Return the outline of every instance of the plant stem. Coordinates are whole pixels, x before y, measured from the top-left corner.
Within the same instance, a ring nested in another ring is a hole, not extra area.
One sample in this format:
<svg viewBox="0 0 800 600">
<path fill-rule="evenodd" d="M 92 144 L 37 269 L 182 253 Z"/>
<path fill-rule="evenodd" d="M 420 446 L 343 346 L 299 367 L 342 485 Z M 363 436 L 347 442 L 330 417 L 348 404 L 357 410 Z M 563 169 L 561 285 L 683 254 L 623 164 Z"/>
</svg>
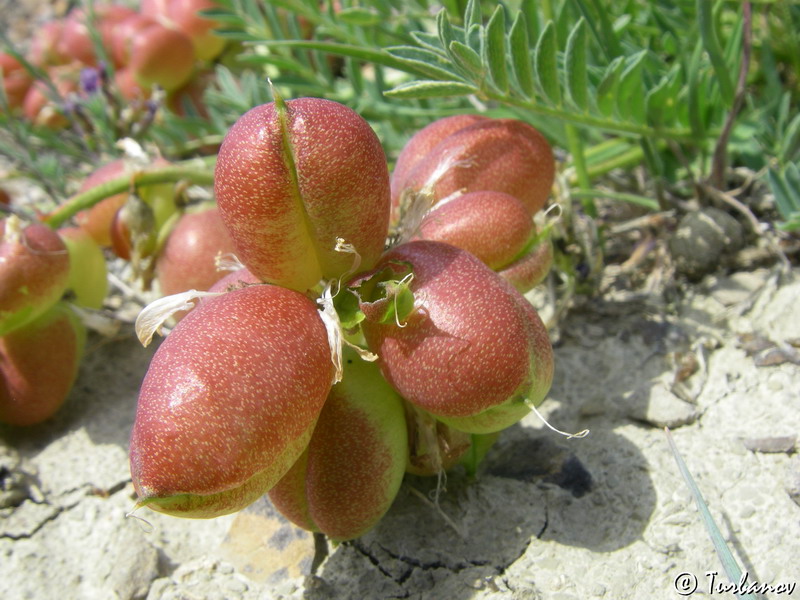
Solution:
<svg viewBox="0 0 800 600">
<path fill-rule="evenodd" d="M 88 209 L 107 197 L 122 193 L 128 190 L 133 186 L 145 186 L 182 181 L 188 181 L 198 185 L 212 185 L 214 180 L 213 164 L 206 160 L 192 160 L 176 165 L 153 169 L 135 174 L 127 174 L 110 180 L 87 191 L 74 196 L 54 211 L 41 220 L 46 224 L 55 229 L 82 210 Z"/>
<path fill-rule="evenodd" d="M 604 175 L 615 169 L 630 167 L 640 164 L 644 158 L 642 150 L 640 146 L 635 146 L 622 153 L 599 163 L 590 165 L 588 169 L 589 177 L 593 179 L 601 175 Z M 570 183 L 577 183 L 577 177 L 575 180 Z"/>
<path fill-rule="evenodd" d="M 565 129 L 579 187 L 588 190 L 591 186 L 591 180 L 588 173 L 583 144 L 581 137 L 575 126 L 567 124 Z M 587 215 L 593 218 L 597 217 L 597 210 L 592 198 L 588 196 L 584 196 L 581 201 L 583 208 Z"/>
<path fill-rule="evenodd" d="M 659 203 L 654 199 L 634 194 L 615 192 L 611 191 L 584 189 L 570 190 L 570 196 L 583 199 L 587 198 L 602 197 L 626 202 L 640 206 L 652 210 L 659 210 Z"/>
<path fill-rule="evenodd" d="M 554 118 L 565 122 L 609 132 L 632 136 L 638 136 L 686 141 L 695 141 L 696 137 L 690 128 L 677 129 L 663 128 L 656 128 L 644 125 L 609 120 L 582 113 L 575 113 L 565 110 L 544 106 L 533 101 L 518 98 L 486 90 L 484 98 L 520 108 L 533 113 Z M 708 131 L 709 136 L 718 135 L 719 131 Z"/>
<path fill-rule="evenodd" d="M 750 2 L 743 2 L 743 16 L 744 26 L 742 34 L 742 57 L 736 87 L 734 100 L 716 144 L 712 160 L 711 183 L 719 189 L 723 189 L 726 163 L 727 163 L 727 145 L 736 118 L 744 103 L 746 92 L 747 75 L 749 70 L 752 45 L 752 12 Z"/>
</svg>

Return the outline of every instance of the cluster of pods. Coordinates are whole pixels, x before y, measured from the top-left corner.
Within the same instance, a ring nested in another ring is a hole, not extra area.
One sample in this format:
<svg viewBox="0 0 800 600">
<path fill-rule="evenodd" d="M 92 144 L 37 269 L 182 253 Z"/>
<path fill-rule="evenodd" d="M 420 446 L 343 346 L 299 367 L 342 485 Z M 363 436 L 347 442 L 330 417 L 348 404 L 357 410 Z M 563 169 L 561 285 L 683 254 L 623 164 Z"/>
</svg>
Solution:
<svg viewBox="0 0 800 600">
<path fill-rule="evenodd" d="M 358 537 L 375 525 L 391 505 L 406 472 L 432 476 L 455 464 L 469 450 L 520 419 L 545 398 L 552 381 L 553 355 L 545 326 L 522 293 L 543 278 L 551 261 L 549 242 L 534 229 L 533 215 L 546 203 L 556 169 L 549 143 L 525 122 L 469 115 L 441 119 L 417 133 L 402 152 L 391 179 L 380 142 L 368 124 L 354 111 L 333 101 L 311 98 L 284 101 L 277 96 L 275 102 L 252 108 L 233 125 L 220 148 L 215 175 L 216 203 L 243 267 L 215 284 L 160 344 L 142 384 L 130 446 L 131 471 L 139 505 L 177 516 L 208 518 L 239 510 L 265 494 L 292 523 L 341 541 Z"/>
<path fill-rule="evenodd" d="M 86 337 L 85 327 L 77 313 L 104 308 L 108 294 L 108 259 L 114 255 L 129 262 L 132 274 L 148 286 L 155 277 L 160 293 L 166 295 L 192 288 L 206 289 L 223 276 L 215 267 L 215 255 L 234 252 L 231 239 L 213 202 L 184 208 L 172 183 L 149 186 L 109 197 L 76 215 L 76 224 L 54 230 L 39 221 L 29 225 L 14 213 L 0 221 L 0 422 L 18 426 L 35 425 L 53 416 L 66 400 L 75 380 L 82 356 Z M 81 191 L 87 191 L 114 178 L 129 177 L 134 189 L 137 175 L 152 166 L 164 166 L 167 162 L 157 158 L 154 165 L 145 165 L 126 159 L 117 159 L 98 168 L 84 180 Z M 16 207 L 11 198 L 10 213 Z"/>
<path fill-rule="evenodd" d="M 142 0 L 138 11 L 119 3 L 95 3 L 90 12 L 81 7 L 71 11 L 66 17 L 47 22 L 37 31 L 24 60 L 46 73 L 60 96 L 65 99 L 94 93 L 108 74 L 108 67 L 113 67 L 115 90 L 127 101 L 143 100 L 150 97 L 156 85 L 168 93 L 167 104 L 178 113 L 184 101 L 198 103 L 204 83 L 203 65 L 221 53 L 226 42 L 212 31 L 220 24 L 201 15 L 200 11 L 216 7 L 214 0 Z M 20 113 L 32 123 L 57 129 L 66 126 L 65 107 L 52 102 L 53 92 L 45 81 L 36 79 L 26 66 L 12 54 L 0 53 L 0 73 L 7 106 L 12 113 Z M 92 28 L 100 38 L 94 41 Z M 102 49 L 103 56 L 98 56 L 98 44 Z"/>
</svg>

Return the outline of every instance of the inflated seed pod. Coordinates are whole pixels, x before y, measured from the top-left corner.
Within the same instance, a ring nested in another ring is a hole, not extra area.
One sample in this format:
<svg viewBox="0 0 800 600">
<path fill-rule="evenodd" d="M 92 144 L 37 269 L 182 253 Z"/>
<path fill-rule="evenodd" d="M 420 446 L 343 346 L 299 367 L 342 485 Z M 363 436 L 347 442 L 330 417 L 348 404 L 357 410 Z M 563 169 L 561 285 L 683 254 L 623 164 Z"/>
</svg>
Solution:
<svg viewBox="0 0 800 600">
<path fill-rule="evenodd" d="M 369 347 L 377 355 L 383 374 L 403 398 L 457 429 L 473 433 L 487 433 L 505 428 L 527 414 L 530 405 L 541 403 L 550 387 L 553 374 L 553 354 L 546 330 L 537 313 L 519 292 L 470 253 L 441 242 L 415 241 L 395 247 L 382 258 L 372 273 L 364 275 L 349 284 L 360 296 L 360 305 L 365 317 L 361 327 Z M 392 280 L 405 281 L 414 303 L 410 308 L 391 292 L 399 287 Z"/>
<path fill-rule="evenodd" d="M 536 129 L 524 122 L 512 119 L 492 119 L 484 118 L 475 121 L 446 135 L 432 148 L 428 148 L 427 135 L 421 136 L 420 149 L 416 150 L 416 136 L 411 139 L 401 155 L 408 155 L 392 179 L 393 216 L 403 212 L 398 207 L 405 193 L 430 187 L 433 193 L 432 202 L 437 203 L 455 194 L 479 191 L 499 191 L 515 196 L 534 214 L 546 203 L 555 177 L 555 162 L 550 144 Z"/>
<path fill-rule="evenodd" d="M 389 207 L 389 179 L 385 156 L 377 137 L 366 121 L 350 109 L 336 102 L 317 98 L 301 98 L 287 101 L 280 100 L 250 109 L 231 127 L 220 148 L 215 173 L 215 191 L 220 212 L 234 242 L 237 256 L 253 274 L 263 280 L 301 291 L 314 287 L 320 280 L 339 277 L 352 267 L 352 256 L 335 251 L 338 237 L 352 244 L 361 256 L 361 266 L 367 268 L 374 264 L 382 253 L 388 229 Z"/>
<path fill-rule="evenodd" d="M 402 400 L 383 378 L 376 365 L 363 361 L 355 352 L 346 348 L 343 356 L 344 368 L 343 379 L 331 389 L 306 451 L 289 472 L 270 492 L 270 498 L 278 510 L 300 527 L 313 531 L 321 531 L 335 540 L 347 540 L 360 536 L 374 526 L 386 512 L 395 498 L 405 471 L 408 449 L 406 425 Z"/>
<path fill-rule="evenodd" d="M 268 491 L 287 471 L 304 451 L 332 383 L 334 370 L 326 329 L 313 302 L 297 292 L 271 285 L 255 285 L 206 299 L 181 320 L 157 350 L 142 384 L 130 446 L 131 473 L 140 504 L 176 516 L 208 518 L 240 510 Z"/>
</svg>

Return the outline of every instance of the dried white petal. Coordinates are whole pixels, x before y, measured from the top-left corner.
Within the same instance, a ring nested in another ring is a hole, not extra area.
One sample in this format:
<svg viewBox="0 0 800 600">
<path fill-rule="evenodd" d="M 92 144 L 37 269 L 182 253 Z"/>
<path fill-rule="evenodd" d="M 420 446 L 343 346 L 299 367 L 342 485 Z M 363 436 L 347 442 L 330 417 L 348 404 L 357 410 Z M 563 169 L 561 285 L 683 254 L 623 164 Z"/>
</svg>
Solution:
<svg viewBox="0 0 800 600">
<path fill-rule="evenodd" d="M 234 253 L 222 253 L 220 250 L 215 257 L 215 266 L 217 271 L 238 271 L 246 267 L 245 266 Z"/>
<path fill-rule="evenodd" d="M 335 368 L 333 383 L 338 383 L 342 378 L 343 369 L 342 358 L 342 347 L 344 340 L 344 336 L 343 331 L 339 317 L 335 310 L 333 303 L 333 296 L 332 287 L 336 280 L 328 282 L 317 302 L 322 308 L 320 316 L 326 328 L 329 346 L 330 346 L 331 358 Z"/>
<path fill-rule="evenodd" d="M 142 164 L 147 164 L 149 160 L 147 154 L 141 145 L 135 139 L 125 137 L 116 142 L 115 146 L 123 151 L 126 155 L 128 157 Z"/>
<path fill-rule="evenodd" d="M 164 322 L 177 312 L 191 310 L 196 305 L 191 301 L 199 298 L 219 296 L 227 292 L 212 292 L 192 290 L 160 298 L 144 307 L 138 316 L 135 323 L 135 331 L 140 341 L 145 347 L 149 345 L 155 332 L 160 334 Z"/>
</svg>

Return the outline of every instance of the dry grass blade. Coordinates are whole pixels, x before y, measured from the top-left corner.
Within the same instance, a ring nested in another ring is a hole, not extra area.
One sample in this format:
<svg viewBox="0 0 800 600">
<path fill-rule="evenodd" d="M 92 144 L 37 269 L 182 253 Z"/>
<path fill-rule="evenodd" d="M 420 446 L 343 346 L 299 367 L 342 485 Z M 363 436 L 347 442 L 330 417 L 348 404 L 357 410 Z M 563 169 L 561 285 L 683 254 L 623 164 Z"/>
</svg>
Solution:
<svg viewBox="0 0 800 600">
<path fill-rule="evenodd" d="M 669 429 L 665 427 L 665 431 L 668 443 L 682 475 L 694 498 L 703 521 L 716 552 L 729 579 L 734 584 L 742 580 L 742 572 L 713 518 L 703 497 L 675 444 Z M 737 594 L 738 598 L 745 600 L 757 600 L 754 594 Z"/>
</svg>

